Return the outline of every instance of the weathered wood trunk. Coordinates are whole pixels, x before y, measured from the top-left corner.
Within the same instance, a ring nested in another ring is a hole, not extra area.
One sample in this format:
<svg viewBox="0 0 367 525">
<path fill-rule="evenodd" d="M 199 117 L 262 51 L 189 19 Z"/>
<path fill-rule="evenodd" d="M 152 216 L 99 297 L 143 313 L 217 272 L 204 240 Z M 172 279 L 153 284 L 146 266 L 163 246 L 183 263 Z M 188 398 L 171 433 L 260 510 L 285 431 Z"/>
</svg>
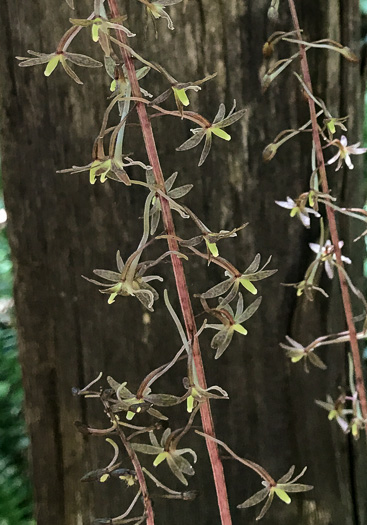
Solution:
<svg viewBox="0 0 367 525">
<path fill-rule="evenodd" d="M 135 2 L 128 5 L 129 27 L 137 32 L 136 47 L 146 58 L 158 61 L 182 81 L 195 80 L 218 70 L 218 79 L 204 87 L 199 97 L 192 96 L 193 106 L 210 119 L 224 100 L 229 108 L 235 97 L 238 107 L 248 107 L 247 116 L 232 129 L 232 142 L 216 140 L 209 158 L 200 170 L 196 166 L 200 152 L 176 153 L 175 148 L 189 136 L 189 125 L 166 117 L 155 120 L 154 127 L 166 176 L 178 169 L 181 181 L 196 184 L 188 203 L 213 231 L 251 222 L 238 238 L 223 242 L 222 251 L 238 268 L 246 268 L 258 251 L 265 260 L 271 253 L 279 273 L 259 285 L 264 300 L 258 313 L 248 324 L 249 334 L 245 339 L 238 336 L 220 361 L 214 361 L 208 333 L 203 336 L 203 352 L 209 385 L 218 384 L 229 391 L 230 401 L 212 404 L 218 435 L 240 454 L 261 464 L 278 478 L 292 465 L 309 467 L 304 481 L 316 485 L 313 492 L 295 497 L 290 507 L 276 501 L 263 523 L 290 525 L 355 525 L 367 522 L 364 463 L 353 443 L 328 421 L 325 413 L 313 401 L 337 394 L 337 385 L 344 385 L 345 355 L 340 347 L 323 352 L 328 371 L 314 370 L 307 376 L 300 366 L 291 366 L 278 345 L 288 333 L 304 344 L 320 335 L 344 328 L 336 282 L 328 301 L 319 297 L 312 304 L 296 298 L 293 289 L 282 287 L 280 283 L 300 281 L 312 255 L 306 243 L 317 240 L 317 231 L 307 231 L 274 203 L 307 190 L 310 173 L 310 136 L 299 137 L 283 148 L 269 165 L 262 164 L 261 150 L 283 129 L 300 127 L 309 117 L 297 81 L 289 70 L 263 95 L 258 75 L 262 65 L 261 46 L 272 31 L 291 29 L 286 1 L 281 7 L 281 19 L 274 27 L 266 18 L 269 0 L 192 0 L 171 9 L 177 31 L 168 32 L 164 21 L 159 21 L 159 40 L 149 26 L 144 40 L 143 6 Z M 134 496 L 116 483 L 82 484 L 78 481 L 85 472 L 107 464 L 111 447 L 96 438 L 86 439 L 75 430 L 73 421 L 82 420 L 101 426 L 108 425 L 94 400 L 87 403 L 71 396 L 71 387 L 85 385 L 101 371 L 135 387 L 147 372 L 171 358 L 180 343 L 161 299 L 154 314 L 147 317 L 137 300 L 122 298 L 110 307 L 94 287 L 79 277 L 83 274 L 91 277 L 93 268 L 113 268 L 116 249 L 127 255 L 135 249 L 142 232 L 141 220 L 145 191 L 112 183 L 90 185 L 87 175 L 57 175 L 55 170 L 89 162 L 91 146 L 107 103 L 108 83 L 102 70 L 80 72 L 85 84 L 79 88 L 59 69 L 47 80 L 39 68 L 20 69 L 14 57 L 30 49 L 52 53 L 72 13 L 61 0 L 41 0 L 29 3 L 18 0 L 0 1 L 0 57 L 1 157 L 15 275 L 15 297 L 26 400 L 26 417 L 32 444 L 32 465 L 38 525 L 88 525 L 94 517 L 119 515 Z M 343 62 L 338 55 L 322 51 L 309 53 L 315 92 L 325 98 L 332 115 L 349 115 L 349 141 L 357 141 L 361 131 L 361 88 L 358 68 Z M 297 2 L 304 34 L 312 39 L 335 38 L 358 52 L 359 30 L 358 0 L 328 1 L 305 0 Z M 198 451 L 199 459 L 191 486 L 201 491 L 195 503 L 155 500 L 158 524 L 220 523 L 204 443 L 194 436 L 185 439 Z M 254 523 L 256 509 L 241 513 L 236 506 L 262 487 L 257 476 L 229 459 L 225 464 L 234 523 Z M 331 184 L 340 200 L 350 205 L 363 204 L 361 169 L 331 175 Z M 196 260 L 186 263 L 190 293 L 203 292 L 221 278 L 221 272 Z M 356 229 L 343 222 L 346 251 L 356 258 L 355 275 L 361 274 L 362 244 L 350 246 Z M 127 150 L 146 161 L 138 128 L 131 128 Z M 71 50 L 99 57 L 86 32 Z M 162 390 L 178 392 L 180 379 L 173 373 L 162 382 Z M 153 73 L 142 84 L 157 95 L 163 82 Z M 76 0 L 78 16 L 88 17 L 92 2 Z M 168 264 L 161 269 L 168 282 L 171 300 L 177 302 Z M 186 236 L 186 224 L 179 224 L 178 231 Z M 197 314 L 201 306 L 194 300 Z"/>
</svg>

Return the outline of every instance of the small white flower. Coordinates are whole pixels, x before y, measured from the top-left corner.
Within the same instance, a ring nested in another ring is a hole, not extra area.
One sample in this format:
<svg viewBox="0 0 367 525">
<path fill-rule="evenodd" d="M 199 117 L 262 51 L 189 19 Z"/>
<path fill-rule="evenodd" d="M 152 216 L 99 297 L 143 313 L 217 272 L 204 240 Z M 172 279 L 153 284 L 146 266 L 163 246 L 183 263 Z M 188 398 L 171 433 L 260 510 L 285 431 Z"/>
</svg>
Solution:
<svg viewBox="0 0 367 525">
<path fill-rule="evenodd" d="M 291 210 L 290 215 L 292 217 L 297 216 L 302 223 L 306 228 L 310 228 L 310 219 L 309 215 L 310 213 L 316 216 L 316 217 L 320 217 L 320 214 L 311 208 L 309 208 L 298 203 L 289 197 L 287 197 L 287 201 L 275 201 L 275 203 L 281 207 Z"/>
<path fill-rule="evenodd" d="M 336 139 L 332 141 L 329 145 L 335 145 L 339 148 L 338 152 L 325 164 L 330 165 L 337 161 L 338 161 L 337 166 L 335 171 L 337 171 L 341 168 L 343 164 L 343 160 L 345 160 L 345 163 L 349 169 L 353 169 L 354 167 L 350 157 L 351 154 L 356 155 L 360 154 L 364 154 L 367 150 L 367 148 L 363 148 L 359 147 L 361 142 L 347 146 L 347 138 L 343 135 L 340 140 Z"/>
<path fill-rule="evenodd" d="M 309 243 L 309 246 L 313 252 L 318 254 L 321 253 L 321 259 L 324 263 L 326 272 L 329 278 L 332 279 L 334 275 L 334 269 L 333 267 L 335 263 L 336 259 L 336 255 L 334 251 L 334 247 L 329 239 L 327 240 L 323 247 L 315 243 Z M 351 259 L 347 257 L 342 255 L 341 258 L 342 262 L 348 264 L 352 263 Z M 339 241 L 339 246 L 340 250 L 343 247 L 344 243 L 343 241 Z"/>
</svg>

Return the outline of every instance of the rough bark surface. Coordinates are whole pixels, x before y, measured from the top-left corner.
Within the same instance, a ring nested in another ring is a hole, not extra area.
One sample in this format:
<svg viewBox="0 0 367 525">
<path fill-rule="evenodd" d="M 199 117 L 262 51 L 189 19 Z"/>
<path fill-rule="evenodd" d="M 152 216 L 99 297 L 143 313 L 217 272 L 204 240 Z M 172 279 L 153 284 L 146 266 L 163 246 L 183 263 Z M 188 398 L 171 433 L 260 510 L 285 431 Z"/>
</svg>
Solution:
<svg viewBox="0 0 367 525">
<path fill-rule="evenodd" d="M 313 304 L 295 298 L 294 290 L 280 286 L 280 282 L 299 282 L 312 256 L 306 243 L 317 240 L 317 230 L 306 231 L 272 202 L 306 191 L 310 170 L 308 134 L 285 146 L 268 166 L 262 163 L 261 150 L 283 129 L 301 126 L 309 117 L 296 80 L 289 70 L 263 95 L 258 75 L 262 68 L 261 47 L 273 30 L 290 30 L 290 20 L 284 4 L 279 21 L 274 27 L 266 18 L 268 0 L 191 0 L 170 9 L 177 31 L 167 31 L 164 21 L 158 21 L 160 39 L 156 40 L 151 25 L 135 47 L 147 58 L 158 61 L 182 81 L 195 80 L 216 70 L 219 77 L 191 99 L 195 108 L 210 119 L 215 115 L 220 101 L 249 109 L 245 118 L 231 129 L 232 142 L 214 140 L 213 150 L 202 169 L 196 168 L 200 150 L 178 154 L 174 148 L 188 138 L 190 125 L 165 117 L 154 121 L 159 151 L 166 176 L 178 169 L 182 183 L 194 182 L 195 188 L 187 202 L 212 230 L 228 229 L 249 220 L 250 224 L 236 239 L 222 242 L 222 252 L 239 268 L 246 268 L 258 251 L 265 260 L 271 253 L 279 273 L 259 285 L 264 300 L 257 315 L 248 324 L 249 334 L 245 339 L 238 336 L 221 359 L 214 362 L 208 333 L 203 336 L 204 358 L 209 385 L 218 384 L 229 391 L 230 401 L 212 405 L 219 436 L 239 454 L 263 465 L 277 479 L 294 463 L 298 470 L 308 465 L 305 482 L 315 484 L 315 491 L 295 497 L 290 507 L 276 501 L 263 524 L 304 525 L 358 525 L 366 522 L 366 493 L 363 455 L 327 418 L 313 400 L 337 394 L 337 385 L 344 385 L 345 355 L 341 347 L 322 352 L 329 369 L 305 375 L 301 367 L 291 367 L 277 344 L 288 334 L 305 344 L 320 335 L 344 328 L 336 286 L 323 282 L 331 294 L 331 300 L 317 298 Z M 85 84 L 79 88 L 58 69 L 46 80 L 40 68 L 20 69 L 14 57 L 30 49 L 52 53 L 72 13 L 61 0 L 40 0 L 29 5 L 19 0 L 2 0 L 0 7 L 0 87 L 1 157 L 15 274 L 15 297 L 26 400 L 26 417 L 32 444 L 32 465 L 38 525 L 87 525 L 94 517 L 119 515 L 133 495 L 118 483 L 83 485 L 78 481 L 85 472 L 109 463 L 110 446 L 97 438 L 85 439 L 72 426 L 77 419 L 101 426 L 108 425 L 95 402 L 87 403 L 71 396 L 71 388 L 87 383 L 101 371 L 135 388 L 147 372 L 171 358 L 180 342 L 161 300 L 153 315 L 147 314 L 136 300 L 122 298 L 110 307 L 96 288 L 80 278 L 81 273 L 90 277 L 94 268 L 113 269 L 116 249 L 126 256 L 134 250 L 140 238 L 144 190 L 111 183 L 90 185 L 87 175 L 56 175 L 55 170 L 90 161 L 91 146 L 107 103 L 108 81 L 102 71 L 80 71 Z M 349 114 L 349 139 L 353 144 L 361 134 L 361 88 L 358 68 L 342 62 L 338 55 L 309 52 L 315 92 L 326 99 L 330 111 L 336 115 Z M 310 39 L 335 38 L 358 52 L 359 19 L 358 0 L 303 1 L 299 3 L 301 25 Z M 190 440 L 200 457 L 191 486 L 200 490 L 200 497 L 194 504 L 155 499 L 157 523 L 181 525 L 190 521 L 204 525 L 220 523 L 204 443 L 194 436 Z M 224 460 L 234 523 L 253 523 L 256 509 L 240 512 L 236 506 L 262 487 L 256 476 L 231 460 Z M 330 185 L 345 204 L 363 204 L 362 171 L 331 173 Z M 187 268 L 190 293 L 202 292 L 222 278 L 221 272 L 194 259 Z M 362 244 L 350 245 L 356 230 L 343 222 L 346 250 L 357 260 L 355 275 L 361 270 Z M 131 2 L 127 8 L 130 28 L 143 35 L 143 6 Z M 145 161 L 139 128 L 132 128 L 126 149 Z M 86 33 L 70 49 L 99 57 Z M 158 95 L 163 81 L 152 73 L 142 85 Z M 173 374 L 162 381 L 162 391 L 181 391 Z M 169 265 L 160 270 L 167 279 L 172 301 L 177 305 Z M 78 2 L 77 16 L 87 17 L 91 2 Z M 178 221 L 178 231 L 188 238 L 187 225 Z M 144 173 L 134 170 L 133 176 L 142 178 Z M 166 476 L 164 465 L 157 470 Z"/>
</svg>

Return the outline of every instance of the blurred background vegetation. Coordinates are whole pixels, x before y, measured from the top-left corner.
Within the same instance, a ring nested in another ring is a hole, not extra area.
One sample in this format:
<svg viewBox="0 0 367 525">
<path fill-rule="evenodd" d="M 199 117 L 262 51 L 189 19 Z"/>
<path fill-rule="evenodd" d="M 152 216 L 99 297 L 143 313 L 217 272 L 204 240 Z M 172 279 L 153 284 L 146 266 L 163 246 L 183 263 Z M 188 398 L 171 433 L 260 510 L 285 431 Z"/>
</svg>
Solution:
<svg viewBox="0 0 367 525">
<path fill-rule="evenodd" d="M 23 399 L 23 393 L 21 377 L 21 371 L 18 361 L 16 341 L 16 329 L 12 311 L 12 268 L 6 232 L 6 215 L 2 195 L 1 179 L 0 182 L 0 364 L 0 468 L 0 525 L 35 525 L 32 515 L 32 495 L 27 455 L 29 441 L 26 434 L 24 416 L 22 411 Z M 367 0 L 361 0 L 360 4 L 363 21 L 362 43 L 367 47 Z M 364 126 L 364 141 L 367 145 L 367 117 Z M 367 259 L 364 273 L 367 277 Z M 366 93 L 366 108 L 367 106 L 367 91 Z M 367 348 L 364 356 L 367 356 Z"/>
<path fill-rule="evenodd" d="M 0 490 L 0 525 L 30 525 L 35 523 L 32 519 L 32 500 L 27 458 L 28 450 L 28 439 L 26 435 L 24 416 L 22 411 L 23 395 L 20 366 L 18 362 L 15 325 L 12 315 L 12 267 L 10 257 L 10 252 L 6 234 L 6 216 L 1 191 L 0 198 L 0 364 Z"/>
</svg>

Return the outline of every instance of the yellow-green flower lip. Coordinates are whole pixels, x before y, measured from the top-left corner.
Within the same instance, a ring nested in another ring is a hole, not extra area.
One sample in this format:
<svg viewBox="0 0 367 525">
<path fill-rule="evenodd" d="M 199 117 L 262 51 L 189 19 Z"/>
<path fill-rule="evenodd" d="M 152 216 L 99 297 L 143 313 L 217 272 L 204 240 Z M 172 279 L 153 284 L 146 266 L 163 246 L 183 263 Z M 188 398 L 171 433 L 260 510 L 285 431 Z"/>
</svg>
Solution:
<svg viewBox="0 0 367 525">
<path fill-rule="evenodd" d="M 272 489 L 275 493 L 281 500 L 287 504 L 289 504 L 291 503 L 291 499 L 287 493 L 283 490 L 276 487 Z"/>
<path fill-rule="evenodd" d="M 216 243 L 213 243 L 205 239 L 205 244 L 206 242 L 207 247 L 211 253 L 214 257 L 218 257 L 219 253 Z"/>
<path fill-rule="evenodd" d="M 169 454 L 169 453 L 165 451 L 159 454 L 158 455 L 155 459 L 152 465 L 156 467 L 165 460 Z"/>
<path fill-rule="evenodd" d="M 62 57 L 62 54 L 58 54 L 54 56 L 53 56 L 47 64 L 46 68 L 45 69 L 44 74 L 46 77 L 50 76 L 55 69 L 59 63 Z"/>
<path fill-rule="evenodd" d="M 218 127 L 211 127 L 211 132 L 217 136 L 227 141 L 229 141 L 231 140 L 231 136 L 226 132 L 222 129 Z"/>
<path fill-rule="evenodd" d="M 240 324 L 234 324 L 233 327 L 234 330 L 243 335 L 247 335 L 248 333 L 247 329 L 245 328 Z"/>
<path fill-rule="evenodd" d="M 190 102 L 186 93 L 185 89 L 178 89 L 174 87 L 173 88 L 173 89 L 178 98 L 184 106 L 188 106 Z"/>
<path fill-rule="evenodd" d="M 256 288 L 249 279 L 242 278 L 241 277 L 240 282 L 244 287 L 246 289 L 251 293 L 254 295 L 256 295 L 258 291 L 257 290 Z"/>
</svg>

